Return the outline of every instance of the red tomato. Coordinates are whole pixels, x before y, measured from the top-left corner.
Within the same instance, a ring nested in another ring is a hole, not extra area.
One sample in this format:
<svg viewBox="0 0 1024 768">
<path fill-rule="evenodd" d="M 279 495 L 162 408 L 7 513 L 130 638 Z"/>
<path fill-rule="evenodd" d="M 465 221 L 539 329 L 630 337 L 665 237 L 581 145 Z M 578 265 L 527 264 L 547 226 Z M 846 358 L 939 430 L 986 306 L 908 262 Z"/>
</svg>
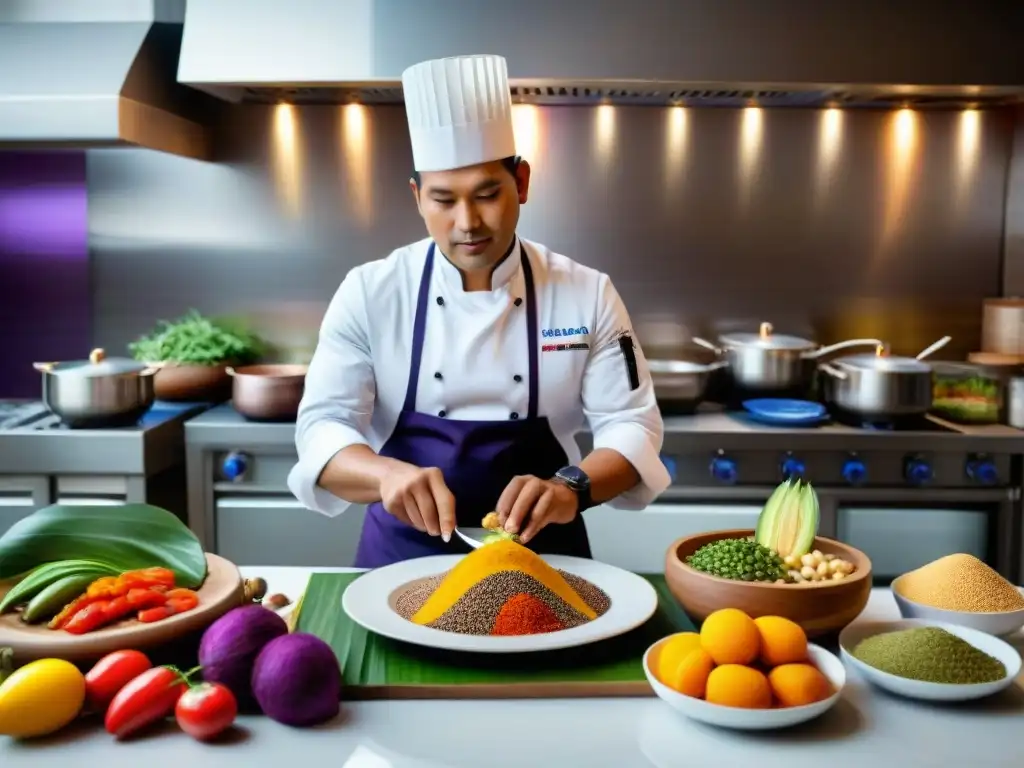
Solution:
<svg viewBox="0 0 1024 768">
<path fill-rule="evenodd" d="M 197 740 L 208 740 L 217 736 L 232 725 L 237 715 L 237 702 L 235 697 L 227 687 L 216 683 L 201 683 L 186 691 L 178 700 L 175 709 L 176 720 L 182 730 Z"/>
<path fill-rule="evenodd" d="M 151 662 L 145 654 L 136 650 L 119 650 L 111 653 L 98 660 L 85 676 L 87 701 L 90 710 L 103 713 L 118 692 L 130 681 L 152 667 Z"/>
<path fill-rule="evenodd" d="M 187 688 L 187 684 L 180 673 L 167 667 L 154 667 L 134 678 L 117 693 L 107 709 L 105 720 L 106 730 L 120 739 L 130 735 L 147 726 L 166 717 L 172 713 L 179 698 Z"/>
</svg>

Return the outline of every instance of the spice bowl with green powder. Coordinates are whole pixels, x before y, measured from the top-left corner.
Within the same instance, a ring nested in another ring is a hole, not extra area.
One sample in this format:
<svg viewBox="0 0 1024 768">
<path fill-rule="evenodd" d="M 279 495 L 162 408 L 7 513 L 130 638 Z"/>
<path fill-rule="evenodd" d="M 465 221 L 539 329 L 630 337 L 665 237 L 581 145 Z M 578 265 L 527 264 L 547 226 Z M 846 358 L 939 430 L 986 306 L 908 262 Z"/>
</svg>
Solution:
<svg viewBox="0 0 1024 768">
<path fill-rule="evenodd" d="M 965 701 L 990 696 L 1014 684 L 1021 670 L 1021 657 L 1015 648 L 997 637 L 959 625 L 941 622 L 905 619 L 885 622 L 854 622 L 840 633 L 839 641 L 842 660 L 869 682 L 892 693 L 909 698 L 934 701 Z"/>
</svg>

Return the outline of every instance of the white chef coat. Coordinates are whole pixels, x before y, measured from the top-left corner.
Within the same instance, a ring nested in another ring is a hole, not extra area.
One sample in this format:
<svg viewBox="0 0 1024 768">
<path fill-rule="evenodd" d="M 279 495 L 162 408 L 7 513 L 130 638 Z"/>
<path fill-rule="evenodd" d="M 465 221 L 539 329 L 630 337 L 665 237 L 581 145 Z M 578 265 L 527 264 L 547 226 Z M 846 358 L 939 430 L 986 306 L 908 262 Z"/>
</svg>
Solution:
<svg viewBox="0 0 1024 768">
<path fill-rule="evenodd" d="M 642 479 L 638 485 L 607 504 L 622 509 L 642 509 L 670 485 L 670 478 L 659 457 L 664 429 L 648 367 L 625 307 L 608 276 L 522 238 L 533 271 L 538 319 L 539 392 L 538 415 L 545 416 L 572 465 L 582 460 L 574 435 L 589 424 L 595 448 L 613 448 L 630 461 Z M 417 296 L 430 240 L 425 239 L 394 251 L 390 256 L 358 266 L 347 274 L 325 313 L 297 417 L 296 438 L 299 460 L 288 476 L 289 488 L 304 506 L 334 517 L 350 505 L 316 484 L 322 469 L 339 450 L 360 443 L 378 451 L 391 435 L 404 402 L 409 374 Z M 415 410 L 456 420 L 508 420 L 513 413 L 527 417 L 529 360 L 525 304 L 523 271 L 517 247 L 492 273 L 492 291 L 464 291 L 460 272 L 436 249 Z M 632 390 L 626 360 L 618 339 L 623 332 L 634 336 L 639 387 Z M 585 349 L 544 349 L 559 344 L 587 344 Z"/>
</svg>

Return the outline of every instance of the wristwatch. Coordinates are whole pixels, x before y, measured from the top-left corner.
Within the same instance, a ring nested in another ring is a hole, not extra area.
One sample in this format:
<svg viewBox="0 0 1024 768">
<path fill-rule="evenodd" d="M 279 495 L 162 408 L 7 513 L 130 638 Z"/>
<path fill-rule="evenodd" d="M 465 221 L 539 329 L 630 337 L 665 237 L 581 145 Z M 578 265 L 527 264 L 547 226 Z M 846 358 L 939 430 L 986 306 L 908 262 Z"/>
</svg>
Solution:
<svg viewBox="0 0 1024 768">
<path fill-rule="evenodd" d="M 578 502 L 577 513 L 581 513 L 593 505 L 591 494 L 590 478 L 580 467 L 570 465 L 562 468 L 551 479 L 568 487 L 576 493 Z"/>
</svg>

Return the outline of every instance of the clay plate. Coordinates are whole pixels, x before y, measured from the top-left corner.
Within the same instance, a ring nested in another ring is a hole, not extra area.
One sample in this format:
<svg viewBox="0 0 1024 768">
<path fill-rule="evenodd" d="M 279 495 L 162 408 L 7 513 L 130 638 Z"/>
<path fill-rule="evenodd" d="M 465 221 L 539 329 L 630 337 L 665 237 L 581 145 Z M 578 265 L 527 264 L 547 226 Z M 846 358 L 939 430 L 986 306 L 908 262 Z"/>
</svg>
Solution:
<svg viewBox="0 0 1024 768">
<path fill-rule="evenodd" d="M 706 574 L 685 564 L 685 558 L 707 543 L 724 538 L 742 538 L 753 535 L 753 530 L 722 530 L 699 534 L 677 540 L 669 547 L 666 557 L 666 580 L 671 592 L 694 621 L 701 622 L 711 613 L 721 608 L 738 608 L 752 617 L 775 615 L 786 617 L 801 625 L 809 637 L 818 637 L 840 631 L 862 612 L 868 602 L 872 586 L 870 559 L 862 552 L 841 542 L 821 537 L 815 537 L 813 548 L 853 563 L 855 572 L 842 580 L 803 585 L 734 581 Z"/>
<path fill-rule="evenodd" d="M 19 664 L 41 658 L 60 658 L 74 662 L 93 661 L 112 651 L 127 648 L 143 649 L 164 644 L 183 636 L 203 629 L 229 610 L 242 604 L 244 598 L 243 581 L 237 567 L 231 561 L 207 552 L 208 575 L 198 592 L 200 605 L 191 611 L 149 624 L 140 623 L 134 619 L 128 619 L 106 628 L 82 635 L 75 635 L 62 631 L 48 629 L 45 623 L 38 625 L 27 625 L 20 620 L 18 611 L 0 616 L 0 647 L 11 647 Z M 10 584 L 0 585 L 0 598 L 6 593 Z"/>
</svg>

